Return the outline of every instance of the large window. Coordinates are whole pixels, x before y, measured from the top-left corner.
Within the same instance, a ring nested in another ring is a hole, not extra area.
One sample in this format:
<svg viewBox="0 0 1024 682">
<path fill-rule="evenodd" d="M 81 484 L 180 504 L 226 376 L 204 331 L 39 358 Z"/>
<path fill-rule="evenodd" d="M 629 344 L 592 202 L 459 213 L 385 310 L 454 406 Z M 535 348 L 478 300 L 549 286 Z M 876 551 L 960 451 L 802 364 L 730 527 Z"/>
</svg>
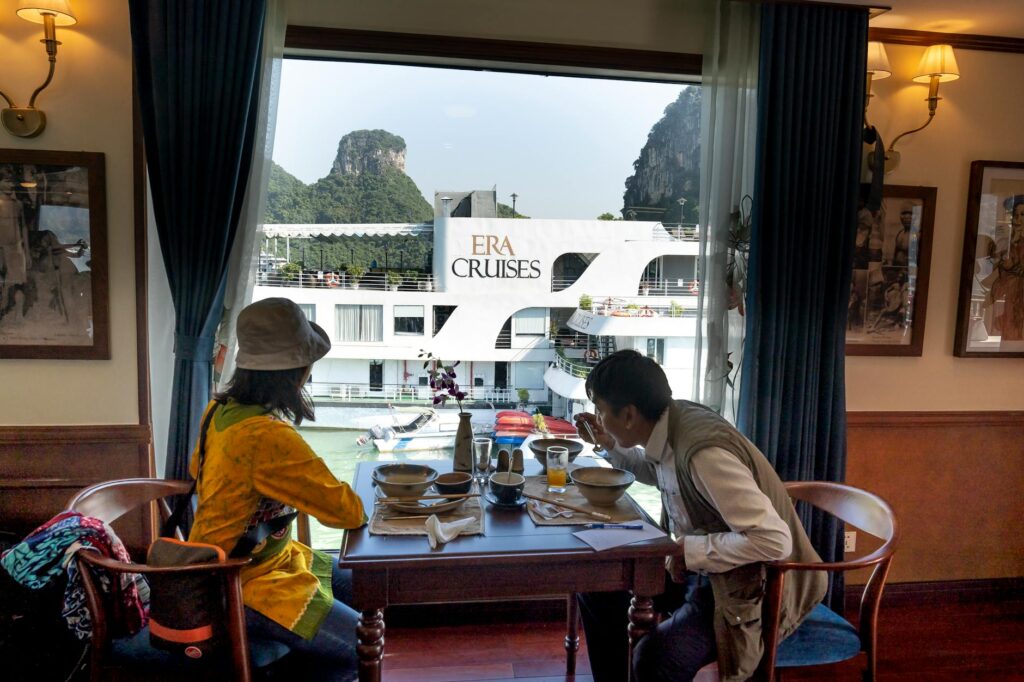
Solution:
<svg viewBox="0 0 1024 682">
<path fill-rule="evenodd" d="M 381 342 L 383 338 L 383 307 L 378 305 L 356 305 L 338 304 L 336 308 L 336 337 L 339 342 Z"/>
<path fill-rule="evenodd" d="M 681 222 L 692 227 L 699 203 L 700 91 L 693 74 L 669 58 L 674 75 L 655 76 L 665 54 L 642 65 L 631 50 L 626 72 L 615 72 L 616 57 L 589 50 L 553 67 L 497 65 L 501 52 L 489 52 L 488 71 L 431 64 L 430 57 L 371 55 L 368 62 L 331 60 L 331 52 L 283 60 L 273 154 L 259 262 L 265 272 L 255 287 L 257 297 L 284 296 L 304 305 L 312 319 L 314 301 L 325 319 L 333 305 L 335 349 L 317 364 L 315 393 L 345 409 L 324 411 L 316 429 L 303 430 L 337 476 L 349 481 L 357 460 L 375 457 L 329 429 L 346 427 L 350 411 L 356 423 L 394 424 L 395 415 L 373 413 L 386 403 L 416 409 L 433 403 L 420 351 L 458 364 L 458 383 L 470 393 L 468 405 L 484 421 L 491 409 L 515 408 L 518 388 L 529 391 L 529 407 L 565 417 L 573 407 L 547 387 L 545 376 L 560 357 L 578 363 L 598 339 L 567 325 L 582 300 L 592 299 L 595 314 L 623 313 L 615 326 L 630 326 L 629 307 L 648 306 L 665 316 L 672 305 L 688 310 L 692 266 L 682 261 L 698 251 L 695 240 L 683 245 Z M 637 338 L 622 339 L 622 347 L 646 348 L 648 329 L 637 326 Z M 314 525 L 317 547 L 337 546 L 338 537 Z M 675 341 L 651 348 L 658 358 L 675 357 Z M 593 70 L 575 72 L 580 59 L 595 59 Z M 640 284 L 648 280 L 649 296 L 640 297 Z M 450 451 L 423 454 L 450 459 Z M 536 58 L 559 54 L 539 49 Z M 643 274 L 654 258 L 660 267 Z M 458 65 L 473 67 L 464 54 Z M 679 371 L 689 381 L 692 367 Z"/>
</svg>

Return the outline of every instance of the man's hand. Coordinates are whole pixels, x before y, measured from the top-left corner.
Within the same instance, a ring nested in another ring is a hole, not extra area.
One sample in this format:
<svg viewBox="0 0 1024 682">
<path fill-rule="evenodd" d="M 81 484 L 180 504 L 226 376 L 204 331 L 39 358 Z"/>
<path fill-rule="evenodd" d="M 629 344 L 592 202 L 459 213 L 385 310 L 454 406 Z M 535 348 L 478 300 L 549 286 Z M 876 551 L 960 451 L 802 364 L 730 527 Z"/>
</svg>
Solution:
<svg viewBox="0 0 1024 682">
<path fill-rule="evenodd" d="M 590 413 L 582 412 L 575 415 L 576 425 L 580 438 L 597 446 L 607 451 L 613 449 L 616 444 L 615 439 L 601 427 L 596 416 Z"/>
<path fill-rule="evenodd" d="M 669 574 L 673 582 L 678 583 L 684 583 L 686 580 L 686 575 L 687 571 L 684 556 L 680 554 L 681 555 L 667 556 L 665 562 L 666 570 Z"/>
</svg>

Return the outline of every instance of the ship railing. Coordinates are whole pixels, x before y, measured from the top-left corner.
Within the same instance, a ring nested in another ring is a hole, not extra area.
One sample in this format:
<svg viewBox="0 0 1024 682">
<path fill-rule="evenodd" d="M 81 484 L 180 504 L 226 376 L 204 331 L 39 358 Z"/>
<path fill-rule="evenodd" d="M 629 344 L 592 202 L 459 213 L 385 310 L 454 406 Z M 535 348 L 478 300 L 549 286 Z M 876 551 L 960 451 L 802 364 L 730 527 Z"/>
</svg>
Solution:
<svg viewBox="0 0 1024 682">
<path fill-rule="evenodd" d="M 405 271 L 372 272 L 363 275 L 358 281 L 346 272 L 326 271 L 308 271 L 289 273 L 278 271 L 260 271 L 256 273 L 255 282 L 258 286 L 313 289 L 335 289 L 339 290 L 352 289 L 383 291 L 387 290 L 406 292 L 434 292 L 435 284 L 433 274 Z"/>
<path fill-rule="evenodd" d="M 593 297 L 590 312 L 595 315 L 602 316 L 649 318 L 658 317 L 667 317 L 676 318 L 691 317 L 695 315 L 696 309 L 690 300 L 687 305 L 676 301 L 665 303 L 652 304 L 648 298 L 642 297 Z"/>
<path fill-rule="evenodd" d="M 699 240 L 699 226 L 695 224 L 663 223 L 652 227 L 652 240 L 657 241 L 683 241 L 694 242 Z"/>
<path fill-rule="evenodd" d="M 556 355 L 555 363 L 556 367 L 562 371 L 567 373 L 576 378 L 586 379 L 593 366 L 584 362 L 576 362 L 568 358 L 559 351 Z"/>
<path fill-rule="evenodd" d="M 433 404 L 434 391 L 428 385 L 387 383 L 381 384 L 357 383 L 311 382 L 307 387 L 312 398 L 333 400 L 341 402 L 386 402 L 400 404 L 415 404 L 428 406 Z M 480 384 L 482 385 L 459 386 L 467 395 L 465 400 L 472 401 L 503 403 L 519 402 L 516 392 L 511 388 Z"/>
<path fill-rule="evenodd" d="M 642 296 L 696 296 L 699 292 L 700 280 L 684 278 L 645 278 L 640 281 L 636 292 Z"/>
</svg>

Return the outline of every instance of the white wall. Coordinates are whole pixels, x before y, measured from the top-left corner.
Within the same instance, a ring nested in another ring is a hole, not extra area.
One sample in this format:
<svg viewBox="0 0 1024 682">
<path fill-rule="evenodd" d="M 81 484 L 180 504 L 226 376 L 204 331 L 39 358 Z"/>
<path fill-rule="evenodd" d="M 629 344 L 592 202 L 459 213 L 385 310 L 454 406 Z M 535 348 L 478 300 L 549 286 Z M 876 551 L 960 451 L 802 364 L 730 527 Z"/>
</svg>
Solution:
<svg viewBox="0 0 1024 682">
<path fill-rule="evenodd" d="M 847 359 L 847 405 L 853 411 L 966 410 L 1024 410 L 1024 359 L 954 358 L 953 349 L 970 164 L 975 160 L 1024 161 L 1024 135 L 1021 131 L 1021 115 L 1024 110 L 1024 54 L 958 50 L 956 54 L 962 78 L 940 86 L 941 100 L 936 117 L 929 127 L 900 141 L 897 148 L 903 154 L 900 168 L 886 177 L 887 184 L 932 186 L 938 188 L 923 354 L 920 358 L 880 357 L 851 357 Z M 927 118 L 927 86 L 911 83 L 924 47 L 886 45 L 894 76 L 875 83 L 869 117 L 880 129 L 887 143 L 901 132 L 920 126 Z"/>
<path fill-rule="evenodd" d="M 72 5 L 80 23 L 72 28 L 58 28 L 59 51 L 55 78 L 36 103 L 47 115 L 48 127 L 37 139 L 16 138 L 0 128 L 0 148 L 101 152 L 105 154 L 108 218 L 111 361 L 61 360 L 0 360 L 0 380 L 5 389 L 0 394 L 0 421 L 12 425 L 79 424 L 138 424 L 137 375 L 133 222 L 131 61 L 127 2 L 77 2 Z M 0 5 L 0 88 L 22 107 L 46 75 L 47 59 L 41 42 L 42 26 L 17 18 L 13 1 Z"/>
</svg>

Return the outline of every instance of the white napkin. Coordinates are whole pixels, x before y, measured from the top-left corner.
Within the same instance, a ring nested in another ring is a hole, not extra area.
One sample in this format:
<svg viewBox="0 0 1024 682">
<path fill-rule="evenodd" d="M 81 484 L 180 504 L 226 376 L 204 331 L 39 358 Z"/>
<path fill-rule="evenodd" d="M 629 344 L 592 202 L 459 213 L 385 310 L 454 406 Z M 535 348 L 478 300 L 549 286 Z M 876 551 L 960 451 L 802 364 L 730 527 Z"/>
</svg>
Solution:
<svg viewBox="0 0 1024 682">
<path fill-rule="evenodd" d="M 434 549 L 440 544 L 446 543 L 457 536 L 473 521 L 473 517 L 468 517 L 445 523 L 441 522 L 436 514 L 431 516 L 425 521 L 425 526 L 430 547 Z"/>
</svg>

